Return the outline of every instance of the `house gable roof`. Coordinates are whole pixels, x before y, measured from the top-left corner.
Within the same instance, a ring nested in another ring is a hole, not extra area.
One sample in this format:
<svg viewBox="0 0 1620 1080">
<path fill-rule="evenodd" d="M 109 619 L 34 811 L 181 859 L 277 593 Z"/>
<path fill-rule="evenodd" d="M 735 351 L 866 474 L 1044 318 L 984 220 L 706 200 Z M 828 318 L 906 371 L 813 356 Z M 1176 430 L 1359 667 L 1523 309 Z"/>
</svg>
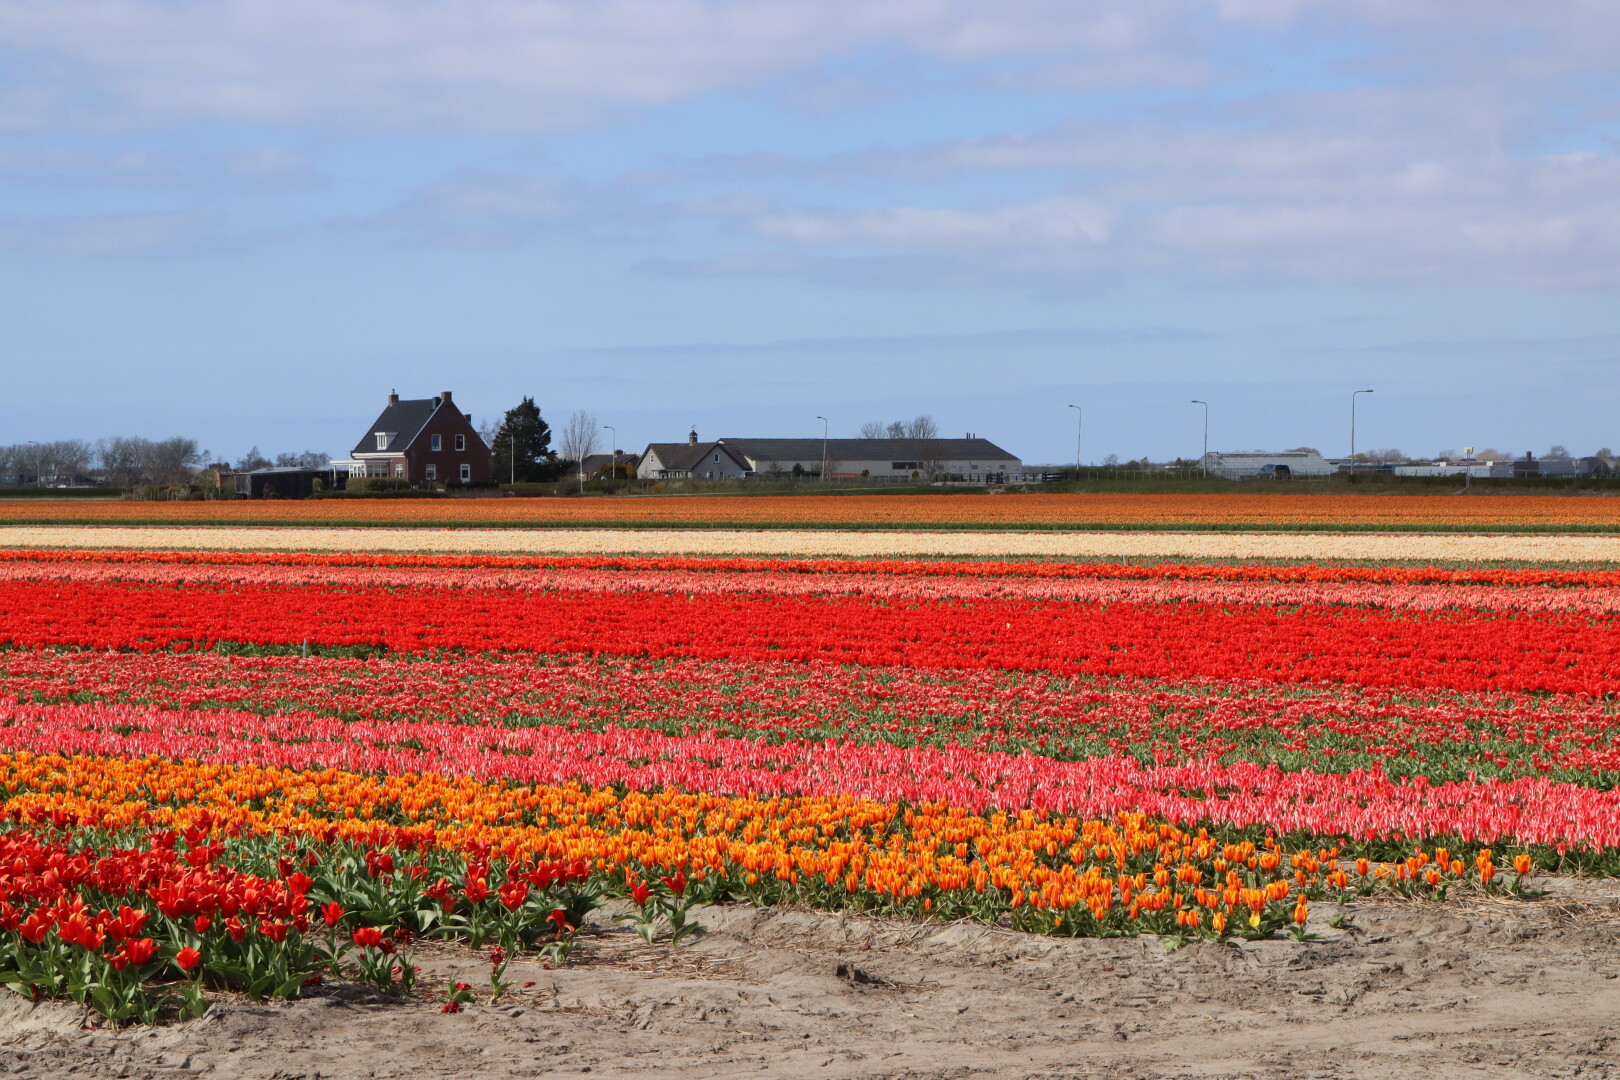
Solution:
<svg viewBox="0 0 1620 1080">
<path fill-rule="evenodd" d="M 717 451 L 724 453 L 737 467 L 745 471 L 751 470 L 752 466 L 730 446 L 725 441 L 694 444 L 688 442 L 676 443 L 650 443 L 641 458 L 645 460 L 647 452 L 653 454 L 664 471 L 691 471 L 702 461 Z"/>
<path fill-rule="evenodd" d="M 440 398 L 401 400 L 388 404 L 351 453 L 355 455 L 385 452 L 400 453 L 409 447 L 437 410 L 441 399 Z M 387 446 L 380 448 L 376 445 L 375 432 L 392 432 L 393 436 Z"/>
</svg>

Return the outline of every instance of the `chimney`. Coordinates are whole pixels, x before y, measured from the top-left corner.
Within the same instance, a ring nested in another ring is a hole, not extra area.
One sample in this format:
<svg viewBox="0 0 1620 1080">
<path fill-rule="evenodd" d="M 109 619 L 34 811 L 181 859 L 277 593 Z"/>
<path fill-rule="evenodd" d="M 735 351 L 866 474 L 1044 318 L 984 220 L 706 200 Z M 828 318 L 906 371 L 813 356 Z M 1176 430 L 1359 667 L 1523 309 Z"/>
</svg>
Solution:
<svg viewBox="0 0 1620 1080">
<path fill-rule="evenodd" d="M 452 396 L 450 391 L 446 390 L 447 391 L 441 391 L 439 403 L 441 407 L 451 405 L 452 401 Z"/>
<path fill-rule="evenodd" d="M 696 445 L 698 441 L 698 435 L 694 427 L 690 432 L 688 441 L 690 445 Z"/>
<path fill-rule="evenodd" d="M 396 391 L 391 390 L 390 394 L 388 396 L 388 405 L 398 405 L 399 399 Z"/>
</svg>

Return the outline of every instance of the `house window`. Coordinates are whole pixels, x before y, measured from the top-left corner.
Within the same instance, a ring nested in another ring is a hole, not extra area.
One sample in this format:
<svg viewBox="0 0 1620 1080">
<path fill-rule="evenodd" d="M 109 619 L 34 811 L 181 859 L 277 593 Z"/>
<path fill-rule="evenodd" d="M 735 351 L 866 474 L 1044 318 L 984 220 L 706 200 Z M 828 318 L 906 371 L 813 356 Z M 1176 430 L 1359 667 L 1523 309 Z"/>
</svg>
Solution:
<svg viewBox="0 0 1620 1080">
<path fill-rule="evenodd" d="M 434 434 L 430 436 L 431 450 L 437 452 L 442 450 L 442 435 Z"/>
<path fill-rule="evenodd" d="M 462 463 L 459 470 L 460 476 L 461 483 L 468 483 L 471 479 L 471 472 L 470 465 Z"/>
<path fill-rule="evenodd" d="M 403 462 L 397 462 L 394 466 L 394 476 L 401 479 L 404 475 L 404 466 Z"/>
<path fill-rule="evenodd" d="M 386 450 L 388 443 L 388 434 L 385 432 L 375 432 L 376 450 Z"/>
<path fill-rule="evenodd" d="M 718 463 L 720 459 L 720 454 L 719 456 L 718 452 L 714 454 L 713 461 L 716 463 Z"/>
<path fill-rule="evenodd" d="M 436 466 L 432 464 L 428 464 L 426 467 L 426 479 L 432 481 L 436 479 Z"/>
<path fill-rule="evenodd" d="M 466 439 L 464 434 L 457 434 L 455 437 L 455 451 L 465 451 L 466 447 Z"/>
</svg>

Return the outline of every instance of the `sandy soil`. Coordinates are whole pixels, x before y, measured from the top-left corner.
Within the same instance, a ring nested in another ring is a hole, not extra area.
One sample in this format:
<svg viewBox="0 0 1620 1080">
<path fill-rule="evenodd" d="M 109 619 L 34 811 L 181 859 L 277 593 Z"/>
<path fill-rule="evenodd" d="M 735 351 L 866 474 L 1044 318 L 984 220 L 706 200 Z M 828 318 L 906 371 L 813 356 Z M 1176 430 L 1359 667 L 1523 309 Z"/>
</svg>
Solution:
<svg viewBox="0 0 1620 1080">
<path fill-rule="evenodd" d="M 197 1076 L 345 1080 L 364 1077 L 612 1077 L 1203 1078 L 1620 1077 L 1620 882 L 1565 882 L 1546 901 L 1361 905 L 1351 911 L 1345 928 L 1312 943 L 1195 944 L 1171 952 L 1155 939 L 1053 940 L 968 925 L 911 925 L 805 912 L 705 909 L 705 934 L 677 950 L 646 946 L 621 929 L 596 928 L 565 970 L 513 963 L 511 973 L 537 984 L 502 1001 L 443 1016 L 432 1003 L 397 1004 L 340 987 L 292 1004 L 222 1003 L 201 1020 L 152 1030 L 87 1031 L 71 1006 L 0 1002 L 0 1071 L 37 1078 L 171 1078 Z M 436 983 L 453 973 L 482 986 L 485 968 L 465 951 L 421 958 Z"/>
<path fill-rule="evenodd" d="M 0 526 L 0 548 L 58 548 L 262 551 L 366 551 L 511 554 L 740 555 L 804 557 L 883 556 L 1040 556 L 1070 558 L 1328 558 L 1373 560 L 1526 560 L 1550 563 L 1620 561 L 1620 537 L 1601 535 L 1335 534 L 1148 532 L 1050 532 L 734 530 L 346 528 L 103 526 Z"/>
</svg>

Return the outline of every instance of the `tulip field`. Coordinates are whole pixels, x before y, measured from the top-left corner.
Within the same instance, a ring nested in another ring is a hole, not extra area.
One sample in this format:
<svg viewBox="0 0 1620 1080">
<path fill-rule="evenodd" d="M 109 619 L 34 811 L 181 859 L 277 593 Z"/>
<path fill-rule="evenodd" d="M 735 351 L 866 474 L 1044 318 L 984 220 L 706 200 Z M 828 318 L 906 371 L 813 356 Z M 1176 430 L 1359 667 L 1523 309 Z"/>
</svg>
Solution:
<svg viewBox="0 0 1620 1080">
<path fill-rule="evenodd" d="M 170 551 L 15 550 L 0 556 L 0 983 L 31 997 L 74 997 L 115 1022 L 194 1014 L 220 988 L 285 998 L 336 977 L 440 998 L 454 1012 L 473 990 L 416 986 L 411 951 L 422 938 L 465 942 L 490 954 L 489 994 L 499 996 L 513 955 L 565 963 L 588 913 L 611 900 L 648 941 L 680 941 L 694 903 L 792 904 L 913 919 L 971 919 L 1056 936 L 1153 933 L 1176 939 L 1308 935 L 1312 905 L 1377 894 L 1442 899 L 1459 891 L 1518 892 L 1538 872 L 1620 873 L 1619 571 L 1517 566 L 1158 563 Z"/>
<path fill-rule="evenodd" d="M 692 495 L 653 497 L 541 498 L 477 498 L 149 501 L 0 499 L 0 524 L 285 526 L 551 528 L 961 530 L 1187 530 L 1526 533 L 1613 532 L 1620 527 L 1620 508 L 1614 499 L 1575 495 L 1479 494 L 1460 499 L 1452 495 L 1301 493 L 1292 489 L 1259 493 L 1128 493 L 1078 494 L 1014 491 L 1001 494 L 894 494 Z"/>
</svg>

